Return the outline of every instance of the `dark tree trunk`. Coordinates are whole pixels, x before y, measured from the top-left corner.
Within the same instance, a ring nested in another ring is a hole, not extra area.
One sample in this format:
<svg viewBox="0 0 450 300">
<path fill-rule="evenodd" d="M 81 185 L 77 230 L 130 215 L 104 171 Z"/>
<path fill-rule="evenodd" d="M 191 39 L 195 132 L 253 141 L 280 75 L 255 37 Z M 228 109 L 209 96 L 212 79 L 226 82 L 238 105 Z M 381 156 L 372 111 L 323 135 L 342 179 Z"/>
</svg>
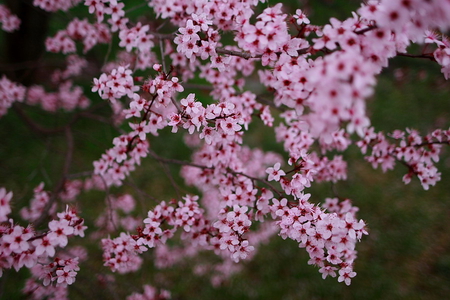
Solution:
<svg viewBox="0 0 450 300">
<path fill-rule="evenodd" d="M 50 14 L 38 8 L 33 6 L 33 0 L 7 0 L 6 4 L 13 14 L 17 15 L 21 21 L 20 29 L 12 33 L 6 33 L 5 40 L 3 63 L 4 68 L 0 72 L 6 74 L 11 80 L 19 82 L 25 85 L 29 85 L 33 82 L 40 82 L 36 79 L 37 74 L 36 70 L 39 65 L 39 60 L 45 50 L 45 39 L 48 33 L 48 23 Z"/>
</svg>

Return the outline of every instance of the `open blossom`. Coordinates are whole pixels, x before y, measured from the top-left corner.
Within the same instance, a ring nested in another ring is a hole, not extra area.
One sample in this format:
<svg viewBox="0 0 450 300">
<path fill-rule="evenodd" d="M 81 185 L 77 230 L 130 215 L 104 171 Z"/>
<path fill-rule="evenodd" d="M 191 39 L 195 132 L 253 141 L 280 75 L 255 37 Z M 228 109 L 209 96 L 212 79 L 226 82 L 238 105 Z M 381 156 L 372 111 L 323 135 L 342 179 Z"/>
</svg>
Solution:
<svg viewBox="0 0 450 300">
<path fill-rule="evenodd" d="M 350 285 L 351 281 L 352 278 L 356 276 L 356 272 L 349 268 L 347 268 L 339 270 L 339 273 L 338 282 L 340 282 L 344 281 L 346 285 Z"/>
<path fill-rule="evenodd" d="M 49 238 L 55 241 L 55 244 L 59 244 L 59 246 L 64 247 L 67 245 L 68 241 L 67 236 L 73 234 L 74 230 L 73 226 L 68 225 L 70 224 L 68 220 L 63 219 L 58 221 L 54 220 L 49 223 L 49 228 L 51 232 L 48 234 Z"/>
<path fill-rule="evenodd" d="M 56 237 L 55 236 L 51 237 L 47 236 L 42 236 L 44 237 L 35 240 L 31 243 L 36 247 L 35 251 L 37 256 L 38 255 L 45 254 L 51 257 L 55 255 L 55 248 L 59 243 Z"/>
<path fill-rule="evenodd" d="M 266 173 L 268 173 L 269 174 L 268 179 L 270 181 L 274 180 L 276 181 L 280 181 L 280 177 L 286 175 L 286 173 L 282 170 L 280 170 L 280 166 L 281 164 L 279 162 L 275 164 L 274 167 L 270 167 L 266 169 Z"/>
<path fill-rule="evenodd" d="M 305 14 L 301 9 L 297 9 L 295 14 L 292 16 L 295 18 L 298 25 L 305 24 L 310 24 L 310 21 Z"/>
</svg>

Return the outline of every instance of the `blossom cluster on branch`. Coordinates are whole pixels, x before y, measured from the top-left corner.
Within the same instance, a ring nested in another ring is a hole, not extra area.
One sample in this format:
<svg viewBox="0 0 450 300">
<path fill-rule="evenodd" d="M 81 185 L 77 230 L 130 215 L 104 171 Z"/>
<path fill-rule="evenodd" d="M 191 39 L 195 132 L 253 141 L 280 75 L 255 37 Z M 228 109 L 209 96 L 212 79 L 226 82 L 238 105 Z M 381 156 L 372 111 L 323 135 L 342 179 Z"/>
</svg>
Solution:
<svg viewBox="0 0 450 300">
<path fill-rule="evenodd" d="M 0 199 L 1 211 L 0 220 L 2 224 L 0 228 L 0 276 L 6 269 L 13 268 L 17 271 L 24 267 L 31 269 L 34 278 L 28 283 L 25 289 L 25 294 L 29 288 L 33 299 L 39 299 L 49 296 L 56 296 L 55 293 L 62 294 L 67 294 L 66 288 L 75 282 L 77 271 L 79 271 L 78 262 L 79 257 L 71 257 L 64 253 L 60 253 L 56 256 L 56 249 L 65 248 L 68 244 L 68 237 L 73 236 L 77 236 L 84 237 L 84 232 L 87 228 L 84 224 L 84 220 L 78 216 L 76 212 L 68 207 L 65 211 L 57 214 L 58 219 L 54 219 L 48 223 L 48 230 L 41 233 L 36 231 L 31 224 L 26 227 L 15 225 L 13 219 L 8 219 L 8 216 L 11 212 L 10 204 L 12 196 L 12 192 L 7 192 L 4 188 L 0 188 Z M 48 201 L 40 186 L 35 189 L 35 199 L 41 203 Z M 54 288 L 48 289 L 42 288 L 42 286 L 49 286 L 51 283 Z M 40 214 L 38 210 L 38 217 Z M 67 259 L 60 258 L 67 257 Z"/>
<path fill-rule="evenodd" d="M 105 192 L 106 208 L 95 221 L 98 230 L 91 235 L 103 250 L 103 264 L 114 272 L 123 273 L 134 272 L 142 267 L 143 253 L 155 248 L 155 266 L 164 268 L 203 251 L 213 251 L 222 261 L 196 270 L 197 274 L 211 273 L 212 283 L 218 284 L 240 269 L 238 262 L 252 258 L 258 247 L 275 234 L 295 241 L 310 255 L 308 263 L 317 266 L 323 278 L 331 276 L 348 285 L 355 276 L 356 245 L 367 232 L 366 223 L 355 216 L 358 210 L 349 199 L 332 196 L 319 205 L 309 200 L 315 197 L 306 191 L 313 183 L 326 182 L 334 183 L 347 179 L 347 164 L 342 153 L 352 144 L 357 145 L 374 168 L 392 169 L 397 161 L 408 168 L 403 181 L 408 184 L 415 175 L 426 190 L 441 178 L 435 163 L 439 161 L 442 148 L 450 144 L 450 129 L 438 129 L 423 137 L 413 129 L 397 130 L 387 135 L 372 128 L 365 101 L 373 94 L 379 73 L 389 65 L 389 59 L 399 55 L 430 59 L 441 66 L 445 79 L 450 75 L 450 41 L 438 32 L 450 29 L 450 2 L 445 0 L 368 0 L 346 20 L 332 19 L 324 26 L 313 25 L 304 11 L 287 12 L 282 4 L 258 6 L 265 0 L 176 0 L 172 1 L 148 0 L 146 7 L 138 6 L 143 17 L 132 21 L 126 2 L 118 0 L 34 0 L 33 5 L 48 12 L 67 11 L 76 6 L 84 7 L 86 17 L 70 19 L 66 26 L 44 41 L 47 52 L 66 54 L 65 69 L 55 69 L 49 78 L 53 91 L 45 84 L 26 85 L 4 76 L 0 79 L 0 116 L 6 115 L 11 107 L 34 129 L 45 134 L 65 132 L 68 148 L 61 181 L 51 194 L 38 185 L 29 207 L 19 210 L 23 219 L 41 227 L 48 219 L 48 230 L 41 232 L 33 228 L 16 225 L 10 217 L 12 193 L 0 188 L 0 273 L 9 268 L 30 268 L 33 275 L 23 291 L 36 299 L 51 297 L 62 299 L 68 297 L 66 286 L 74 283 L 79 261 L 88 259 L 82 248 L 56 257 L 57 250 L 66 247 L 70 236 L 84 236 L 84 222 L 71 207 L 60 213 L 55 213 L 62 204 L 74 203 L 81 192 L 96 189 Z M 145 203 L 146 211 L 135 218 L 130 214 L 135 207 L 132 195 L 112 195 L 112 188 L 120 188 L 148 156 L 164 165 L 179 165 L 181 177 L 198 191 L 198 195 L 177 195 L 177 199 L 157 202 L 150 196 Z M 113 146 L 102 154 L 81 180 L 70 180 L 69 170 L 74 147 L 71 126 L 83 117 L 92 117 L 105 122 L 104 116 L 93 116 L 95 104 L 104 102 L 112 108 L 107 122 L 121 134 L 112 139 Z M 176 160 L 156 153 L 152 146 L 168 131 L 182 136 L 192 154 L 189 161 Z M 40 105 L 47 112 L 73 112 L 74 116 L 63 128 L 47 129 L 33 123 L 23 110 L 28 106 Z M 271 131 L 285 152 L 279 153 L 250 147 L 245 143 L 250 129 L 264 126 L 264 132 Z M 93 63 L 87 54 L 100 44 L 108 44 L 103 65 L 92 78 L 93 88 L 87 92 L 77 81 Z M 17 30 L 20 22 L 4 5 L 0 5 L 0 21 L 5 31 Z M 171 293 L 144 285 L 144 294 L 133 293 L 128 299 L 168 299 Z M 430 45 L 419 55 L 408 54 L 407 49 L 413 43 Z M 199 89 L 209 90 L 209 97 L 194 92 Z M 207 83 L 198 86 L 198 78 Z M 179 239 L 173 247 L 169 241 Z M 113 46 L 117 55 L 110 54 Z"/>
</svg>

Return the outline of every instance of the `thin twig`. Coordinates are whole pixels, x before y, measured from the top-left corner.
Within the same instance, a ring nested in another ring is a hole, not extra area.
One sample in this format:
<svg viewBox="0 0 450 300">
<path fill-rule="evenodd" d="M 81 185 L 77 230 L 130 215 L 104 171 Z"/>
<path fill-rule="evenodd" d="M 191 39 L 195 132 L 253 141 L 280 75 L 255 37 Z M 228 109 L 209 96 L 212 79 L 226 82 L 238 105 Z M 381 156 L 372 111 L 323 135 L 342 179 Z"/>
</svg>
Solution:
<svg viewBox="0 0 450 300">
<path fill-rule="evenodd" d="M 368 27 L 358 30 L 354 31 L 354 33 L 359 34 L 365 34 L 363 33 L 379 28 L 375 25 L 369 25 Z"/>
<path fill-rule="evenodd" d="M 64 188 L 72 161 L 73 154 L 74 148 L 74 140 L 72 131 L 70 127 L 66 127 L 65 132 L 67 147 L 64 163 L 59 182 L 58 183 L 53 190 L 48 202 L 46 204 L 40 217 L 33 223 L 35 228 L 37 228 L 45 221 L 48 216 L 49 212 L 56 200 L 59 194 Z"/>
<path fill-rule="evenodd" d="M 103 176 L 99 175 L 105 187 L 106 199 L 107 200 L 109 220 L 113 226 L 115 231 L 117 231 L 117 227 L 113 219 L 113 211 L 109 188 Z"/>
<path fill-rule="evenodd" d="M 164 53 L 164 49 L 163 40 L 161 39 L 160 38 L 159 43 L 161 55 L 161 60 L 163 68 L 164 73 L 166 74 L 167 72 L 165 60 Z"/>
<path fill-rule="evenodd" d="M 103 67 L 107 64 L 108 60 L 110 54 L 112 49 L 112 44 L 113 40 L 111 37 L 110 43 L 109 41 L 107 52 L 104 59 L 103 66 Z"/>
<path fill-rule="evenodd" d="M 71 179 L 83 177 L 91 176 L 93 175 L 93 171 L 86 171 L 77 173 L 69 174 L 65 177 L 67 177 L 67 179 Z"/>
<path fill-rule="evenodd" d="M 144 2 L 145 3 L 142 3 L 131 8 L 125 11 L 126 14 L 128 14 L 128 13 L 140 8 L 141 8 L 148 5 L 148 4 Z"/>
<path fill-rule="evenodd" d="M 166 162 L 164 163 L 183 165 L 190 166 L 203 169 L 209 169 L 213 170 L 214 169 L 213 167 L 209 167 L 196 164 L 186 161 L 178 160 L 174 159 L 170 159 L 161 157 L 158 155 L 153 151 L 149 149 L 149 154 L 154 158 L 159 161 Z"/>
<path fill-rule="evenodd" d="M 175 190 L 177 197 L 178 200 L 181 200 L 180 190 L 181 190 L 179 186 L 176 183 L 168 168 L 167 163 L 165 163 L 161 161 L 159 161 L 165 173 Z"/>
<path fill-rule="evenodd" d="M 54 134 L 58 134 L 66 131 L 66 129 L 70 127 L 75 123 L 82 117 L 86 117 L 93 118 L 94 115 L 91 112 L 107 104 L 107 102 L 101 102 L 97 104 L 92 106 L 88 110 L 79 112 L 73 116 L 71 120 L 67 122 L 64 126 L 52 129 L 44 127 L 36 122 L 26 114 L 20 105 L 16 103 L 13 104 L 13 108 L 16 113 L 23 119 L 30 129 L 39 134 L 47 134 L 49 135 Z M 100 118 L 102 117 L 97 117 Z"/>
<path fill-rule="evenodd" d="M 260 182 L 266 185 L 280 197 L 284 196 L 282 195 L 284 194 L 279 191 L 271 184 L 266 180 L 251 176 L 241 172 L 236 172 L 229 169 L 227 169 L 227 173 L 228 172 L 235 175 L 240 175 L 248 178 L 252 180 Z"/>
<path fill-rule="evenodd" d="M 231 50 L 226 49 L 222 48 L 216 48 L 216 53 L 220 54 L 224 54 L 229 55 L 241 57 L 245 59 L 256 58 L 260 58 L 261 56 L 262 55 L 257 55 L 255 56 L 247 52 L 243 52 Z"/>
<path fill-rule="evenodd" d="M 196 164 L 185 161 L 178 160 L 174 159 L 170 159 L 164 158 L 159 156 L 151 150 L 149 150 L 149 154 L 157 160 L 167 163 L 175 164 L 184 165 L 190 166 L 202 169 L 212 169 L 210 170 L 216 169 L 213 167 L 209 167 Z M 248 178 L 262 183 L 266 185 L 273 191 L 278 195 L 279 195 L 280 197 L 284 195 L 279 191 L 266 180 L 251 176 L 244 173 L 238 172 L 236 172 L 230 169 L 227 169 L 226 172 L 235 175 L 240 175 Z"/>
</svg>

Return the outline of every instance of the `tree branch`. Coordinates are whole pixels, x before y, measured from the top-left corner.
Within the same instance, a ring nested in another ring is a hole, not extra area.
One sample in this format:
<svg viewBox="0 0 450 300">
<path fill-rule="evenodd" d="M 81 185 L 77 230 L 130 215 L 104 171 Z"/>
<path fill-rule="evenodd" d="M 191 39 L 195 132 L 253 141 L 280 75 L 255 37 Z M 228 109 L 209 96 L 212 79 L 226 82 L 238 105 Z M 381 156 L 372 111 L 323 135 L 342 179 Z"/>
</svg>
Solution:
<svg viewBox="0 0 450 300">
<path fill-rule="evenodd" d="M 74 141 L 72 131 L 70 127 L 65 127 L 65 132 L 67 147 L 65 159 L 59 182 L 58 183 L 53 190 L 51 195 L 43 210 L 41 216 L 33 223 L 36 229 L 45 221 L 48 216 L 49 212 L 56 200 L 59 194 L 64 188 L 72 161 L 73 154 L 74 148 Z"/>
<path fill-rule="evenodd" d="M 209 167 L 196 164 L 185 161 L 178 160 L 174 159 L 169 159 L 161 157 L 155 153 L 151 150 L 149 150 L 149 154 L 154 158 L 159 161 L 161 161 L 167 163 L 190 166 L 202 169 L 216 169 L 213 167 Z M 279 196 L 281 197 L 284 195 L 280 192 L 266 180 L 251 176 L 241 172 L 236 172 L 228 168 L 227 168 L 226 172 L 227 172 L 234 175 L 240 175 L 248 178 L 262 183 L 266 185 Z"/>
<path fill-rule="evenodd" d="M 397 52 L 397 56 L 401 56 L 413 58 L 423 58 L 428 59 L 432 61 L 436 62 L 436 60 L 433 55 L 432 53 L 416 55 L 415 54 L 401 53 Z"/>
</svg>

